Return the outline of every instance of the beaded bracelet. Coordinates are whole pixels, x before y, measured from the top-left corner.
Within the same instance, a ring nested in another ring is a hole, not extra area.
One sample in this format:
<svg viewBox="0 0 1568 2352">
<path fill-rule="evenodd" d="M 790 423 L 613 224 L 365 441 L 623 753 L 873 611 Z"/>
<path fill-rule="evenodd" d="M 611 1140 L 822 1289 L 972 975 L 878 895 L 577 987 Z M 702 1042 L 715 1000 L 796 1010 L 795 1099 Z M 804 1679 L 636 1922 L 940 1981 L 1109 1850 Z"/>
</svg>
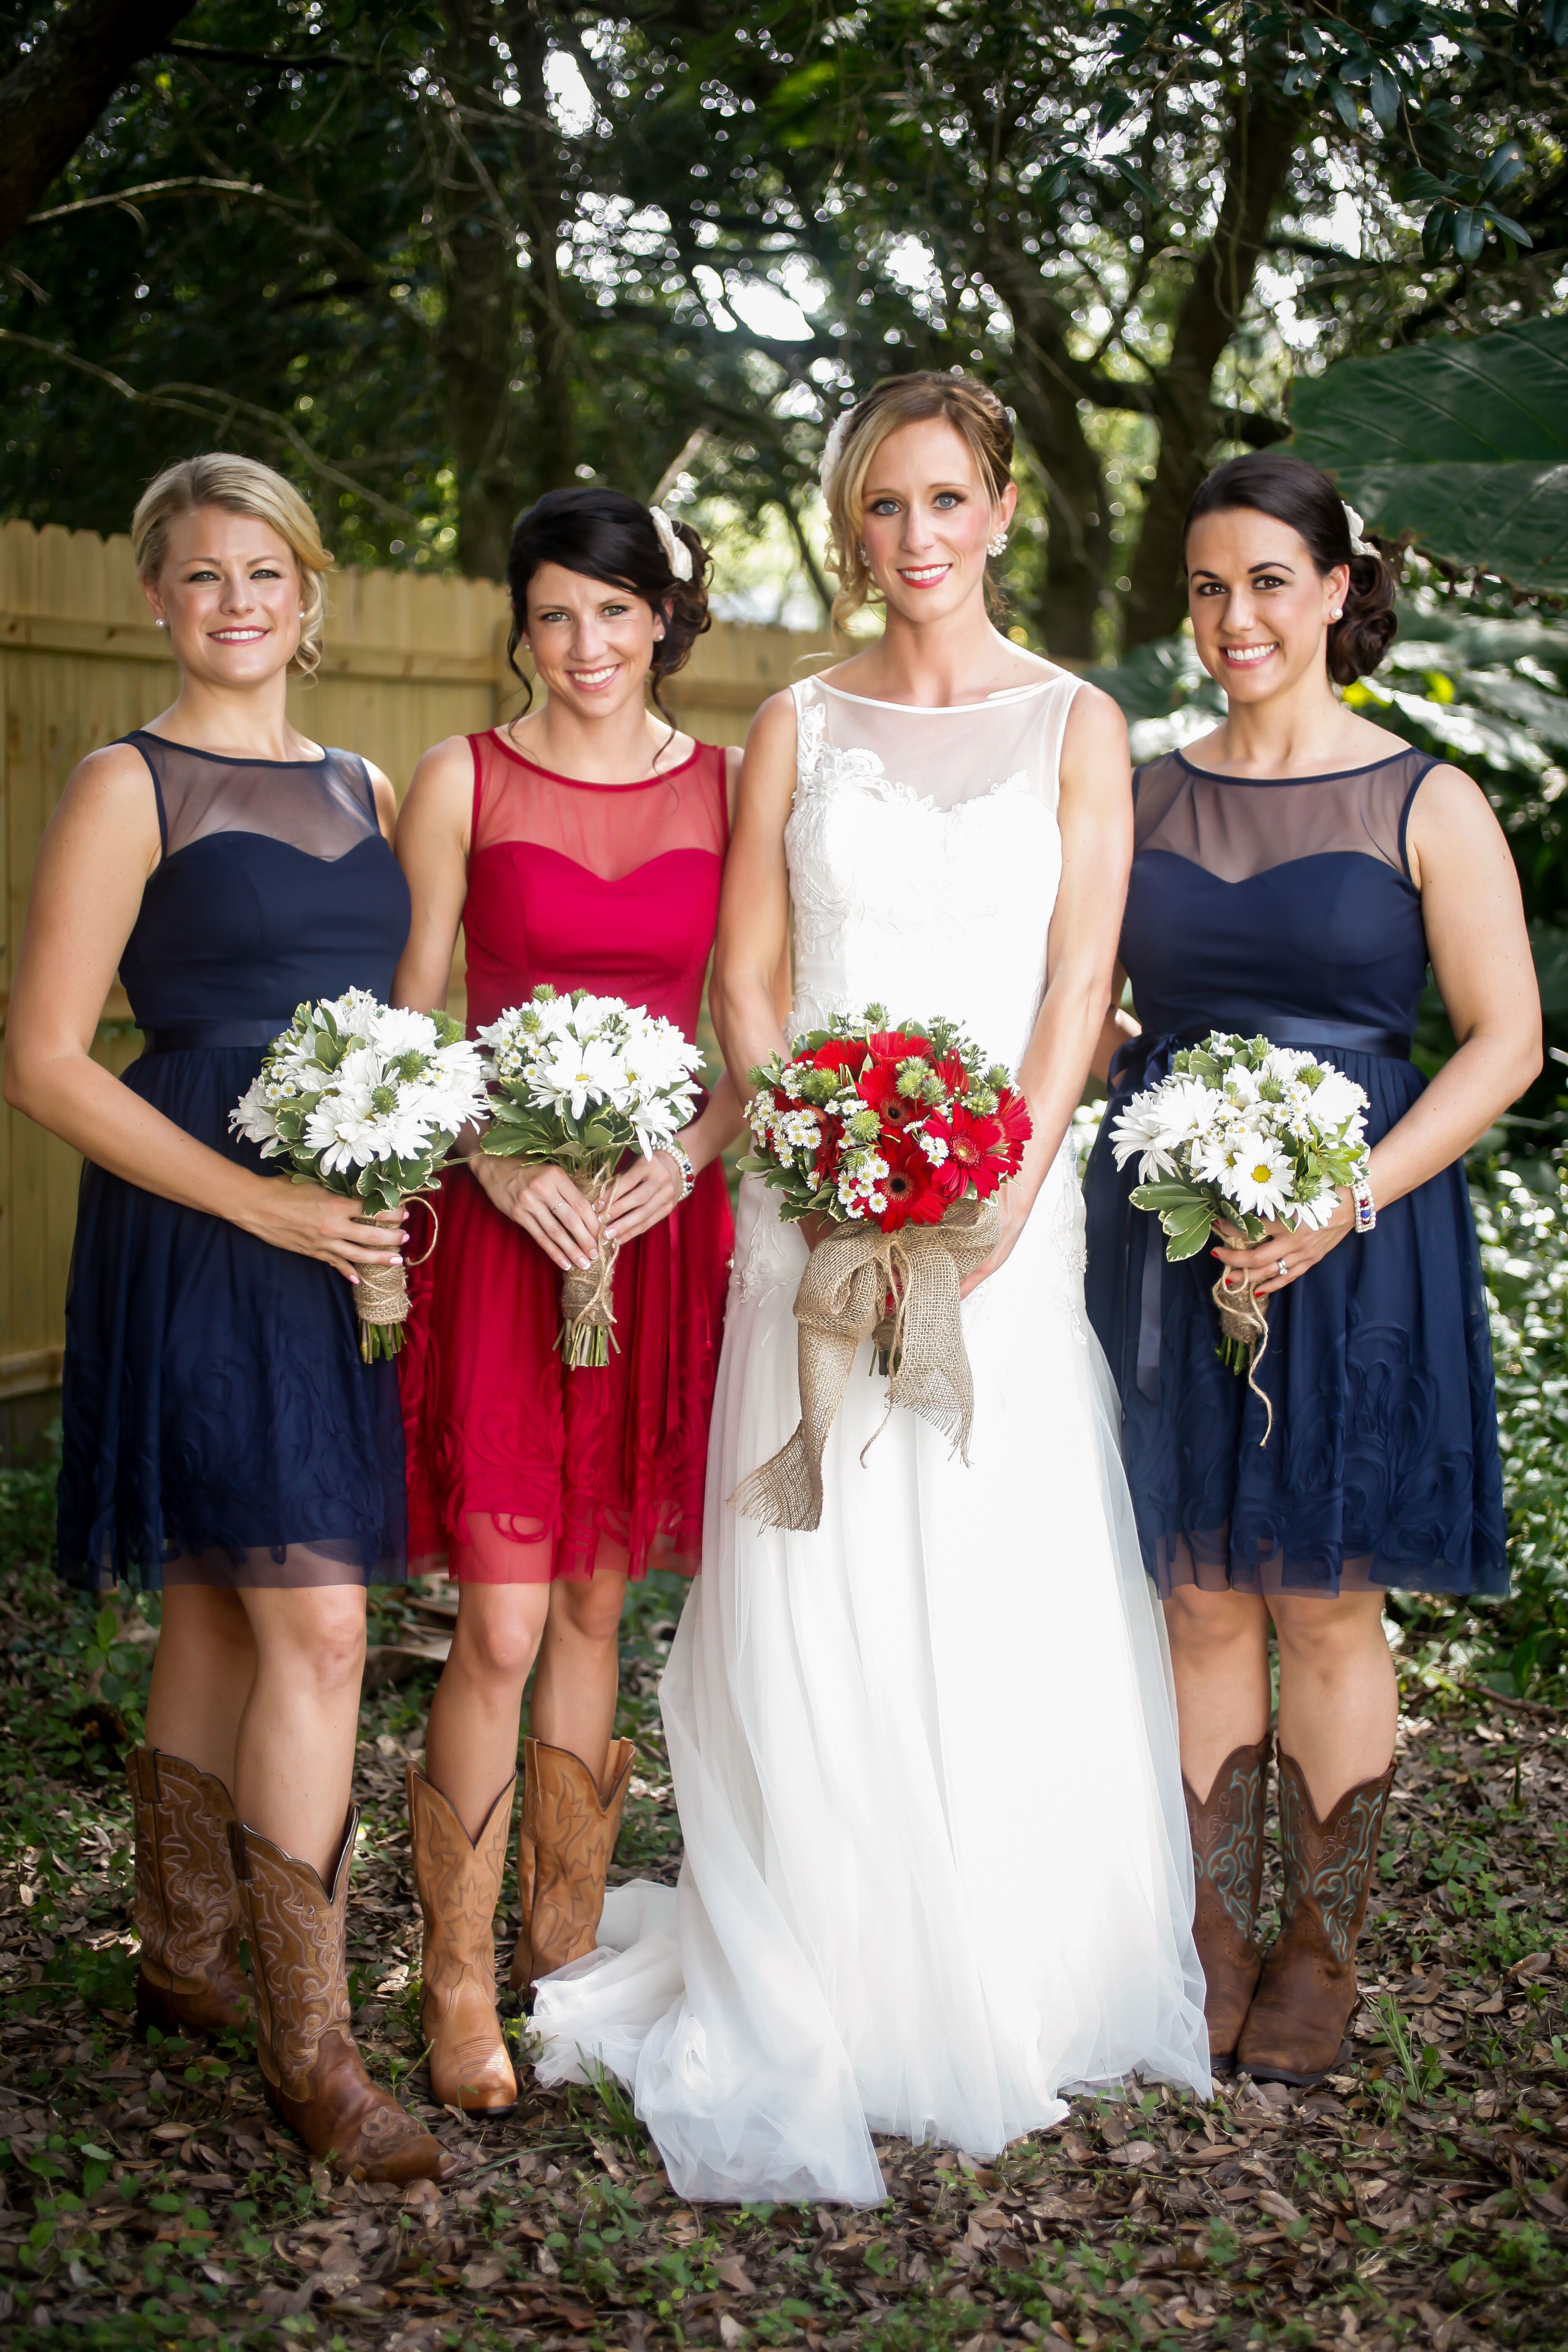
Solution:
<svg viewBox="0 0 1568 2352">
<path fill-rule="evenodd" d="M 1369 1234 L 1374 1227 L 1376 1223 L 1376 1208 L 1370 1182 L 1367 1179 L 1363 1178 L 1353 1182 L 1352 1187 L 1355 1228 L 1358 1234 Z"/>
</svg>

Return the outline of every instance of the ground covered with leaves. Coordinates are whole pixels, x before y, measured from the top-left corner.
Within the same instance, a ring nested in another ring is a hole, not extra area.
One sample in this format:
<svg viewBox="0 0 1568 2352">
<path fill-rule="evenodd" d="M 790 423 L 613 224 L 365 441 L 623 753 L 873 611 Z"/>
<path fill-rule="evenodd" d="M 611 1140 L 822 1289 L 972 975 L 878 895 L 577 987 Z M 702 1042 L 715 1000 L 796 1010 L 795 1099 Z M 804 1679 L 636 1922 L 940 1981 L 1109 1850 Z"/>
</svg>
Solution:
<svg viewBox="0 0 1568 2352">
<path fill-rule="evenodd" d="M 501 2347 L 853 2346 L 868 2352 L 993 2352 L 1002 2342 L 1211 2347 L 1559 2345 L 1568 2339 L 1567 1923 L 1568 1774 L 1555 1711 L 1410 1675 L 1400 1777 L 1372 1912 L 1353 2066 L 1310 2095 L 1237 2084 L 1205 2105 L 1169 2094 L 1074 2102 L 1068 2124 L 986 2164 L 957 2151 L 882 2145 L 889 2202 L 878 2210 L 682 2207 L 620 2096 L 530 2089 L 513 2120 L 473 2129 L 430 2105 L 416 2016 L 418 1944 L 400 1776 L 418 1747 L 430 1674 L 367 1693 L 358 1767 L 365 1822 L 350 1927 L 356 2025 L 370 2061 L 462 2157 L 455 2183 L 405 2191 L 338 2183 L 271 2120 L 245 2039 L 210 2048 L 134 2035 L 131 2016 L 130 1815 L 113 1752 L 121 1724 L 135 1731 L 153 1627 L 136 1605 L 93 1613 L 57 1591 L 44 1566 L 47 1477 L 5 1478 L 0 1860 L 0 2324 L 10 2345 L 363 2347 Z M 652 1580 L 629 1613 L 623 1724 L 643 1750 L 616 1872 L 671 1875 L 679 1854 L 654 1693 L 679 1591 Z M 417 1647 L 439 1612 L 397 1605 L 376 1628 L 384 1646 Z"/>
</svg>

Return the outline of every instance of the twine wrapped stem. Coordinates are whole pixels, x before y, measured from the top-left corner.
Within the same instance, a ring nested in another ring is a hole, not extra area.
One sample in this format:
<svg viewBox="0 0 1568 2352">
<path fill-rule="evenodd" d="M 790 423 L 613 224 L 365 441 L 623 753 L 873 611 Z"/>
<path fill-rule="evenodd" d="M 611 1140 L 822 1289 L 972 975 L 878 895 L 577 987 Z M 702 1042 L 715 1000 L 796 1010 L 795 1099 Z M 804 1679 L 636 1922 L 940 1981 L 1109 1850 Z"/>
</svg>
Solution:
<svg viewBox="0 0 1568 2352">
<path fill-rule="evenodd" d="M 973 1412 L 973 1381 L 958 1312 L 960 1283 L 991 1256 L 1002 1234 L 1001 1209 L 995 1199 L 963 1202 L 936 1224 L 885 1233 L 873 1224 L 835 1224 L 812 1253 L 795 1297 L 802 1420 L 784 1449 L 742 1481 L 730 1499 L 740 1515 L 795 1532 L 817 1528 L 823 1507 L 822 1455 L 859 1344 L 875 1338 L 889 1362 L 888 1407 L 903 1406 L 942 1431 L 965 1463 Z"/>
<path fill-rule="evenodd" d="M 412 1305 L 406 1283 L 406 1265 L 401 1255 L 395 1263 L 385 1266 L 372 1265 L 361 1267 L 356 1297 L 362 1361 L 389 1360 L 400 1351 L 404 1342 L 404 1328 Z M 432 1218 L 432 1240 L 421 1258 L 405 1262 L 419 1265 L 433 1253 L 438 1231 L 438 1221 L 433 1201 L 423 1191 L 405 1197 L 423 1201 Z M 360 1223 L 374 1227 L 374 1218 L 361 1218 Z"/>
<path fill-rule="evenodd" d="M 614 1329 L 613 1277 L 620 1244 L 602 1239 L 595 1257 L 587 1268 L 571 1268 L 563 1276 L 562 1295 L 563 1321 L 558 1343 L 569 1369 L 606 1367 L 610 1348 L 619 1349 Z M 597 1218 L 616 1180 L 617 1167 L 599 1166 L 589 1171 L 568 1170 L 572 1182 Z"/>
<path fill-rule="evenodd" d="M 1267 1350 L 1268 1333 L 1266 1304 L 1256 1296 L 1251 1275 L 1246 1273 L 1240 1285 L 1228 1286 L 1226 1269 L 1215 1282 L 1211 1294 L 1218 1311 L 1223 1338 L 1222 1348 L 1226 1362 L 1238 1370 L 1245 1349 L 1247 1385 L 1265 1403 L 1267 1422 L 1260 1445 L 1266 1445 L 1272 1428 L 1272 1404 L 1255 1376 Z"/>
</svg>

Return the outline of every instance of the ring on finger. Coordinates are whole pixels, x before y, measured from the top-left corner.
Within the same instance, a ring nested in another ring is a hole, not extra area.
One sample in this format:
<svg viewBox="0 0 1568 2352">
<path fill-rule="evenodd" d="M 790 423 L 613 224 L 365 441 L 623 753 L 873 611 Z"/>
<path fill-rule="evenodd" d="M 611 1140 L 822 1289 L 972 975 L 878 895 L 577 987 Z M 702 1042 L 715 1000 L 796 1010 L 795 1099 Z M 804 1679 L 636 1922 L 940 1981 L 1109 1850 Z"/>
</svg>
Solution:
<svg viewBox="0 0 1568 2352">
<path fill-rule="evenodd" d="M 1282 1257 L 1278 1263 L 1277 1274 L 1279 1280 L 1285 1280 L 1289 1278 L 1289 1271 L 1287 1261 Z"/>
</svg>

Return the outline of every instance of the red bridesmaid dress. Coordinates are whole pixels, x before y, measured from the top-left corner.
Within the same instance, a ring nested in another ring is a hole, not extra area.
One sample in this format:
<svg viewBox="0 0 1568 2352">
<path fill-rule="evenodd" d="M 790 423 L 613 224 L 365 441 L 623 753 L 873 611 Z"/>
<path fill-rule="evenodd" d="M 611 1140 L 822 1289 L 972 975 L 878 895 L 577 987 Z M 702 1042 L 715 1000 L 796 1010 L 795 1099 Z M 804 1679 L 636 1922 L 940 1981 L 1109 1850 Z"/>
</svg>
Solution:
<svg viewBox="0 0 1568 2352">
<path fill-rule="evenodd" d="M 410 1278 L 415 1306 L 399 1366 L 407 1449 L 411 1568 L 447 1559 L 455 1579 L 505 1583 L 591 1575 L 601 1539 L 624 1549 L 634 1578 L 657 1566 L 695 1572 L 700 1559 L 706 1453 L 733 1227 L 722 1170 L 715 1160 L 668 1218 L 621 1248 L 614 1275 L 615 1349 L 605 1368 L 567 1370 L 558 1350 L 561 1275 L 529 1235 L 495 1208 L 465 1168 L 447 1174 L 440 1194 L 438 1239 L 429 1261 Z M 638 784 L 605 786 L 563 778 L 535 765 L 493 731 L 473 737 L 474 804 L 465 913 L 469 1035 L 544 982 L 616 995 L 666 1017 L 692 1037 L 714 936 L 728 829 L 725 751 L 700 743 L 685 762 Z"/>
</svg>

